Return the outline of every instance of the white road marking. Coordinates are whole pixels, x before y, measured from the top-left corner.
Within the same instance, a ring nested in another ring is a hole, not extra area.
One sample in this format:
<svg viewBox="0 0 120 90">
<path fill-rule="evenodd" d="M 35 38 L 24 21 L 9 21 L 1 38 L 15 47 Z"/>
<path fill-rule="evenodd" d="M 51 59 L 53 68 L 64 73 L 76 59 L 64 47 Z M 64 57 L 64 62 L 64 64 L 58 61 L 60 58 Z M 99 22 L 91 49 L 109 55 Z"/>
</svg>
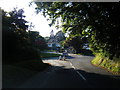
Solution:
<svg viewBox="0 0 120 90">
<path fill-rule="evenodd" d="M 79 74 L 81 78 L 82 76 L 82 79 L 86 81 L 86 79 L 80 72 L 75 70 L 78 74 L 78 76 Z M 70 61 L 70 66 L 71 64 L 72 68 L 76 69 L 71 62 Z"/>
<path fill-rule="evenodd" d="M 70 64 L 72 67 L 72 68 L 76 69 L 75 68 L 72 64 L 71 62 Z"/>
<path fill-rule="evenodd" d="M 75 71 L 83 78 L 81 79 L 86 80 L 84 76 L 78 71 Z"/>
</svg>

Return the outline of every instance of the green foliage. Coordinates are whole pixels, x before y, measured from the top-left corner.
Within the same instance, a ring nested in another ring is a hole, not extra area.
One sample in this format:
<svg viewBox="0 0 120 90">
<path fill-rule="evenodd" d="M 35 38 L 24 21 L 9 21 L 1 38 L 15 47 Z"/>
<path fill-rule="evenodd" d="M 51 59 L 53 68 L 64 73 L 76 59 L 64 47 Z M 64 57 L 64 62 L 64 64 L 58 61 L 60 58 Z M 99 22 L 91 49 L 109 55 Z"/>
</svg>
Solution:
<svg viewBox="0 0 120 90">
<path fill-rule="evenodd" d="M 60 16 L 62 20 L 62 25 L 64 33 L 65 32 L 69 32 L 69 35 L 75 36 L 77 35 L 83 38 L 84 37 L 86 37 L 89 42 L 90 47 L 92 51 L 96 54 L 99 53 L 104 56 L 110 58 L 108 59 L 113 59 L 114 57 L 119 58 L 120 58 L 120 43 L 119 24 L 119 12 L 118 14 L 119 10 L 120 12 L 119 3 L 90 3 L 72 2 L 49 2 L 51 3 L 45 2 L 35 2 L 37 6 L 36 10 L 39 12 L 42 11 L 44 16 L 49 16 L 49 19 L 52 21 L 50 25 L 54 25 L 58 18 L 59 20 Z M 78 47 L 77 48 L 78 50 Z"/>
<path fill-rule="evenodd" d="M 3 59 L 10 58 L 10 57 L 13 58 L 16 54 L 16 52 L 20 50 L 20 46 L 22 48 L 28 44 L 27 39 L 28 41 L 28 38 L 26 30 L 28 26 L 24 24 L 28 21 L 25 21 L 23 18 L 25 17 L 21 14 L 23 14 L 22 11 L 22 9 L 18 10 L 18 12 L 15 8 L 14 10 L 8 13 L 2 10 L 2 21 L 3 19 L 2 23 L 3 27 L 2 25 L 2 37 L 3 43 L 2 41 L 3 47 Z"/>
<path fill-rule="evenodd" d="M 65 47 L 66 49 L 65 44 L 65 40 L 61 41 L 60 42 L 61 47 Z"/>
<path fill-rule="evenodd" d="M 38 45 L 37 43 L 35 47 L 35 40 L 39 40 L 38 39 L 43 42 L 45 42 L 39 45 L 39 49 L 42 50 L 45 46 L 46 45 L 45 41 L 43 37 L 38 35 L 37 37 L 34 35 L 30 36 L 32 35 L 28 32 L 27 33 L 28 26 L 26 25 L 27 21 L 24 20 L 25 15 L 24 17 L 23 12 L 25 12 L 21 9 L 17 10 L 16 7 L 14 10 L 10 12 L 5 12 L 3 9 L 2 12 L 2 21 L 3 19 L 2 23 L 3 27 L 2 25 L 2 47 L 3 45 L 2 53 L 3 63 L 11 63 L 23 61 L 25 60 L 38 59 L 40 60 L 39 50 L 38 52 L 37 48 L 38 50 Z M 33 44 L 34 42 L 34 46 Z"/>
<path fill-rule="evenodd" d="M 70 36 L 64 41 L 63 45 L 66 49 L 67 48 L 71 46 L 76 50 L 76 53 L 82 53 L 83 51 L 84 44 L 88 43 L 86 42 L 88 41 L 84 38 L 80 38 L 82 37 L 75 35 L 77 36 L 72 35 Z"/>
<path fill-rule="evenodd" d="M 29 39 L 30 37 L 32 47 L 34 47 L 40 50 L 41 51 L 45 49 L 47 49 L 47 45 L 46 41 L 43 37 L 39 35 L 39 32 L 33 31 L 29 31 Z"/>
<path fill-rule="evenodd" d="M 100 67 L 106 68 L 108 71 L 112 71 L 114 73 L 119 74 L 120 72 L 120 60 L 116 58 L 113 59 L 115 60 L 109 60 L 109 58 L 107 58 L 101 55 L 96 55 L 96 56 L 92 61 L 91 63 Z"/>
</svg>

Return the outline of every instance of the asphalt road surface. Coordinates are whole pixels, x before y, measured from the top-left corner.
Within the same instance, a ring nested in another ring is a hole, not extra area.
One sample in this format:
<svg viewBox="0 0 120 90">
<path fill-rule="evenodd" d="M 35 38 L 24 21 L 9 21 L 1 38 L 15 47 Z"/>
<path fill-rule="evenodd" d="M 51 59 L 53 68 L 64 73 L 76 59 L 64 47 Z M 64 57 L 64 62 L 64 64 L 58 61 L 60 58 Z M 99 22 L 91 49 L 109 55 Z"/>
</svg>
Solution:
<svg viewBox="0 0 120 90">
<path fill-rule="evenodd" d="M 70 54 L 69 58 L 68 56 L 66 60 L 67 61 L 62 61 L 57 59 L 59 58 L 54 58 L 44 59 L 43 61 L 44 63 L 48 63 L 52 65 L 48 69 L 43 72 L 41 72 L 36 75 L 18 87 L 19 88 L 120 88 L 120 76 L 118 75 L 114 75 L 111 73 L 103 69 L 94 66 L 89 62 L 95 57 Z"/>
</svg>

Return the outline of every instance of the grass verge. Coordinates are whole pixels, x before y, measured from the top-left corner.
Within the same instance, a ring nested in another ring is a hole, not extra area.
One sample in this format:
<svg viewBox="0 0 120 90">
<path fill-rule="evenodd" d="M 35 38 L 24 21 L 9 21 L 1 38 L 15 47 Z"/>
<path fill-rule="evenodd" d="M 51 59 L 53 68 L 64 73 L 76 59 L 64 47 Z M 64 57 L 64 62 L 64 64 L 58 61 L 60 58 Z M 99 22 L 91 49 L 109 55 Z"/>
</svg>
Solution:
<svg viewBox="0 0 120 90">
<path fill-rule="evenodd" d="M 115 74 L 120 74 L 120 60 L 116 58 L 115 58 L 112 60 L 109 59 L 105 57 L 99 56 L 101 55 L 96 55 L 96 56 L 91 62 L 93 65 L 104 68 L 111 72 Z"/>
</svg>

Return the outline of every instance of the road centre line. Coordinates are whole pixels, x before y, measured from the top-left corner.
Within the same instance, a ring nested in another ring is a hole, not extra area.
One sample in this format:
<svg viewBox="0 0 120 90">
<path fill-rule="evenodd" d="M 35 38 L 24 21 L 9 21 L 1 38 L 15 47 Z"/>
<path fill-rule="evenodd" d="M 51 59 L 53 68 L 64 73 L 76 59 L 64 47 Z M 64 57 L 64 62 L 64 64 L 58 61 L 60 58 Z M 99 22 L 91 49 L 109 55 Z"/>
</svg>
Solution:
<svg viewBox="0 0 120 90">
<path fill-rule="evenodd" d="M 82 79 L 86 81 L 86 79 L 80 72 L 75 70 L 78 74 L 81 78 L 82 76 Z M 71 62 L 70 61 L 70 66 L 71 64 L 72 68 L 76 69 Z"/>
<path fill-rule="evenodd" d="M 83 79 L 84 80 L 86 81 L 85 77 L 78 71 L 76 71 Z"/>
</svg>

